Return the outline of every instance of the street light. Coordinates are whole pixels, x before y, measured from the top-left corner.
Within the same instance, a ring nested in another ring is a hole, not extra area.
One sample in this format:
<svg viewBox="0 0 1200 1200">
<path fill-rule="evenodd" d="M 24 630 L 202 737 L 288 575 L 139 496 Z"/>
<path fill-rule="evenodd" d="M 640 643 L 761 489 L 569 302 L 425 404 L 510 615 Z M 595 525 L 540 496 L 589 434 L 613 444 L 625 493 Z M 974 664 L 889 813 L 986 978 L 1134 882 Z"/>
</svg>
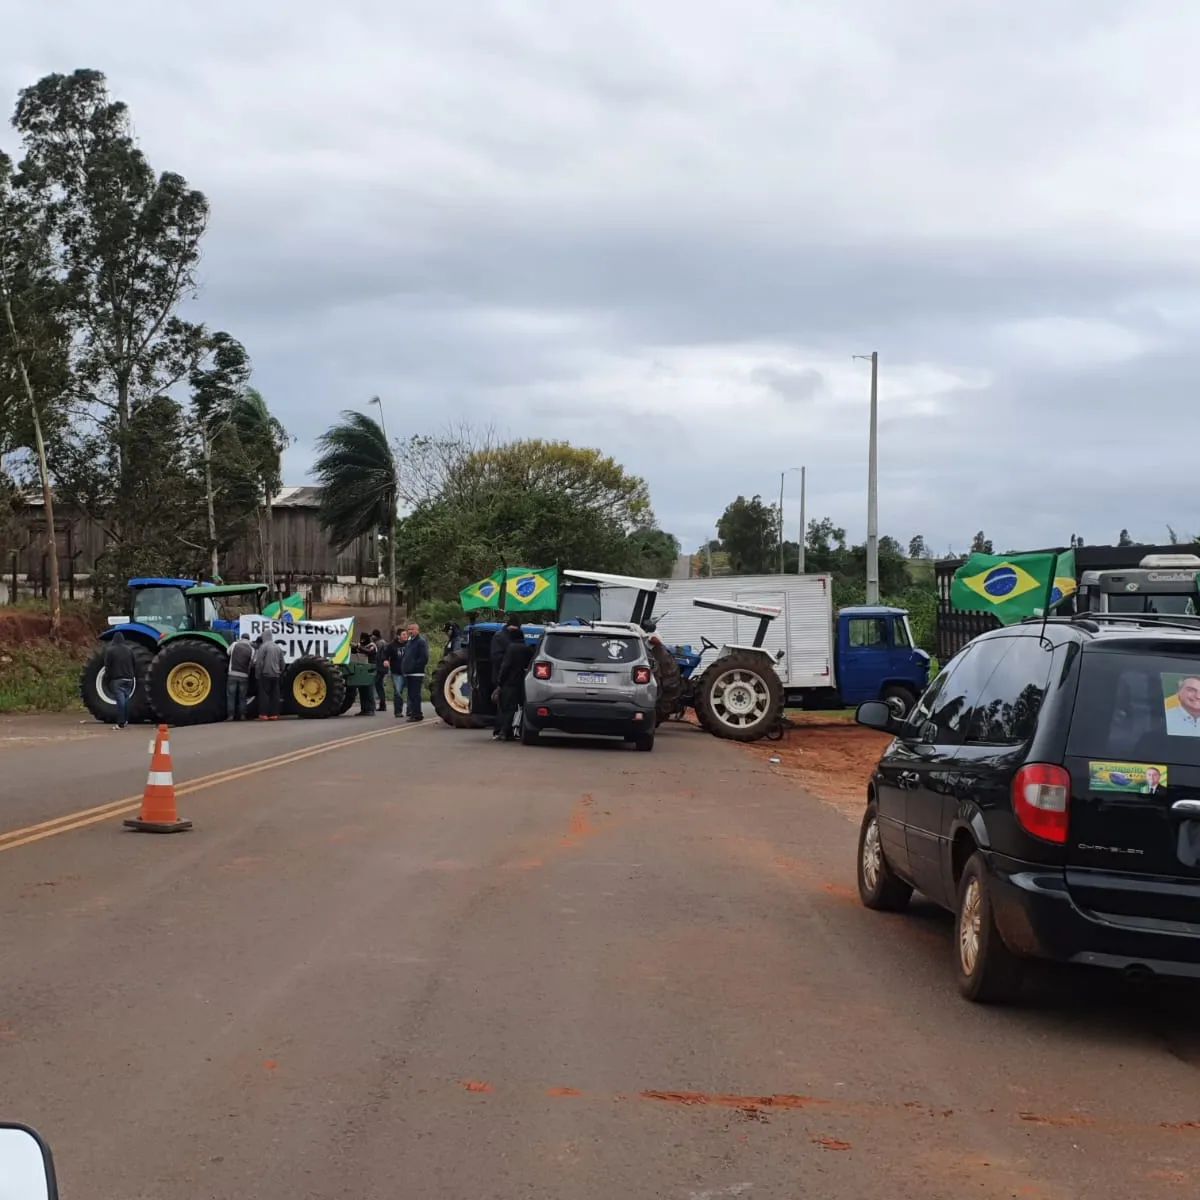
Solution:
<svg viewBox="0 0 1200 1200">
<path fill-rule="evenodd" d="M 792 467 L 781 472 L 780 483 L 778 521 L 779 533 L 778 537 L 779 565 L 779 574 L 784 574 L 784 547 L 783 514 L 784 480 L 787 474 L 803 471 L 801 467 Z"/>
<path fill-rule="evenodd" d="M 380 425 L 386 441 L 387 440 L 386 427 L 384 415 L 384 411 L 381 398 L 377 395 L 369 400 L 368 404 L 378 406 L 380 417 Z"/>
<path fill-rule="evenodd" d="M 852 358 L 871 362 L 871 377 L 869 441 L 867 539 L 866 544 L 866 604 L 875 605 L 879 603 L 877 488 L 878 465 L 877 460 L 877 402 L 878 352 L 872 352 L 870 356 L 856 354 Z"/>
<path fill-rule="evenodd" d="M 803 575 L 805 570 L 806 508 L 806 466 L 801 466 L 801 475 L 800 514 L 798 552 L 798 574 Z"/>
</svg>

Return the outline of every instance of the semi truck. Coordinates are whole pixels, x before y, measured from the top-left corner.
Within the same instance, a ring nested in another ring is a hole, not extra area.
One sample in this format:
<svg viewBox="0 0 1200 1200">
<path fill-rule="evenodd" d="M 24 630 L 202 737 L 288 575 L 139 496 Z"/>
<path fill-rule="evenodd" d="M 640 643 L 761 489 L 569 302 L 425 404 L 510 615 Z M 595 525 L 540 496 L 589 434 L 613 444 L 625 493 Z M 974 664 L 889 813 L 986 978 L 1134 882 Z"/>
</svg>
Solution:
<svg viewBox="0 0 1200 1200">
<path fill-rule="evenodd" d="M 869 700 L 885 700 L 899 713 L 907 713 L 927 685 L 930 656 L 914 644 L 906 610 L 887 606 L 853 606 L 833 612 L 831 578 L 828 574 L 730 576 L 670 581 L 655 610 L 656 634 L 681 661 L 727 646 L 751 647 L 761 637 L 761 649 L 772 659 L 789 707 L 828 709 L 847 707 Z M 762 615 L 777 610 L 778 614 L 763 626 Z M 714 605 L 742 606 L 743 611 L 726 611 Z M 695 678 L 706 664 L 701 663 L 688 672 Z"/>
</svg>

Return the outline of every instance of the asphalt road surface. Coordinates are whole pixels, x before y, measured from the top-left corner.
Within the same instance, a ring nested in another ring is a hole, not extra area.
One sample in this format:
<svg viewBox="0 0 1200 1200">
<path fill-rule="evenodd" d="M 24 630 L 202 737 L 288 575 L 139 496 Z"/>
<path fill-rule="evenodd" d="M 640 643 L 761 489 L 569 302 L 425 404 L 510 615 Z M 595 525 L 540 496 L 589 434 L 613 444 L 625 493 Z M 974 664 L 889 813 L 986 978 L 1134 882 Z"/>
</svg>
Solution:
<svg viewBox="0 0 1200 1200">
<path fill-rule="evenodd" d="M 904 917 L 861 909 L 853 890 L 854 824 L 744 751 L 687 728 L 668 728 L 651 755 L 609 746 L 492 746 L 484 734 L 349 718 L 171 731 L 175 767 L 192 833 L 163 837 L 122 832 L 120 801 L 139 792 L 147 766 L 145 729 L 120 734 L 65 719 L 0 724 L 0 1114 L 39 1126 L 55 1150 L 64 1200 L 276 1200 L 421 1197 L 720 1200 L 1194 1196 L 1200 1183 L 1200 1025 L 1196 991 L 1137 993 L 1094 975 L 1047 973 L 1017 1009 L 969 1007 L 952 990 L 949 919 L 922 905 Z"/>
</svg>

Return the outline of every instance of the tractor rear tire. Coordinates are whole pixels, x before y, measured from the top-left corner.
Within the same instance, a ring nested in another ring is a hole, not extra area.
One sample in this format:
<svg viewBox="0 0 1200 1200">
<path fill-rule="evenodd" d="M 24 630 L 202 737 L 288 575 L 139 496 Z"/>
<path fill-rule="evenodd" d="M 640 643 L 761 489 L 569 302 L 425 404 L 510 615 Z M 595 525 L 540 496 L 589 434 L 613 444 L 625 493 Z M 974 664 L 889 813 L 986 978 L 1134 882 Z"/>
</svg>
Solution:
<svg viewBox="0 0 1200 1200">
<path fill-rule="evenodd" d="M 347 687 L 345 691 L 345 696 L 341 704 L 338 714 L 339 716 L 344 715 L 352 708 L 357 698 L 358 698 L 354 689 Z"/>
<path fill-rule="evenodd" d="M 753 651 L 735 651 L 714 661 L 705 671 L 697 686 L 696 707 L 702 727 L 714 736 L 745 742 L 759 740 L 780 724 L 785 698 L 782 683 L 767 654 Z"/>
<path fill-rule="evenodd" d="M 683 688 L 683 680 L 679 663 L 664 644 L 660 641 L 649 643 L 648 648 L 659 688 L 656 706 L 656 724 L 662 724 L 671 718 L 677 711 Z"/>
<path fill-rule="evenodd" d="M 346 699 L 353 697 L 354 691 L 347 687 L 345 677 L 339 668 L 323 657 L 308 655 L 298 659 L 287 667 L 282 681 L 283 707 L 285 712 L 293 713 L 303 719 L 322 719 L 341 715 Z"/>
<path fill-rule="evenodd" d="M 467 652 L 464 650 L 446 653 L 433 674 L 430 687 L 431 701 L 438 716 L 447 724 L 454 728 L 471 729 L 483 728 L 490 722 L 486 719 L 471 713 Z"/>
<path fill-rule="evenodd" d="M 84 668 L 80 681 L 80 693 L 82 701 L 90 713 L 99 721 L 113 723 L 117 722 L 117 708 L 114 700 L 105 687 L 104 658 L 108 643 L 104 643 L 93 655 Z M 145 646 L 130 642 L 129 647 L 133 659 L 135 675 L 135 685 L 129 701 L 128 718 L 130 723 L 139 723 L 150 719 L 151 713 L 147 690 L 147 671 L 153 656 L 151 651 Z"/>
<path fill-rule="evenodd" d="M 227 654 L 212 642 L 199 638 L 184 638 L 166 644 L 151 661 L 146 677 L 149 702 L 156 721 L 172 725 L 189 725 L 216 722 L 226 717 Z"/>
</svg>

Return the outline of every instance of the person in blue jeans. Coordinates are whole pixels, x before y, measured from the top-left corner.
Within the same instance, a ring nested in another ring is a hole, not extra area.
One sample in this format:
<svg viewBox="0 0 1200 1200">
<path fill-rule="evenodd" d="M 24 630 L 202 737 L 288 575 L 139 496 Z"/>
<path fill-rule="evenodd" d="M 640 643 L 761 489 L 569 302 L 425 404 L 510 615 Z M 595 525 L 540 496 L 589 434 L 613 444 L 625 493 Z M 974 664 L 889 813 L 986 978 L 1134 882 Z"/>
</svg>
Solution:
<svg viewBox="0 0 1200 1200">
<path fill-rule="evenodd" d="M 399 718 L 404 715 L 405 684 L 402 665 L 404 650 L 409 637 L 406 629 L 396 629 L 393 639 L 386 648 L 384 665 L 391 673 L 393 688 L 394 717 Z"/>
<path fill-rule="evenodd" d="M 117 631 L 112 636 L 104 654 L 104 675 L 107 689 L 113 697 L 117 711 L 117 722 L 115 728 L 124 729 L 128 724 L 129 704 L 135 685 L 135 672 L 133 655 L 121 631 Z"/>
<path fill-rule="evenodd" d="M 422 707 L 422 691 L 429 659 L 429 650 L 427 641 L 420 633 L 419 625 L 414 622 L 407 626 L 408 639 L 404 646 L 401 662 L 401 671 L 403 675 L 407 699 L 408 722 L 418 722 L 423 720 Z"/>
</svg>

